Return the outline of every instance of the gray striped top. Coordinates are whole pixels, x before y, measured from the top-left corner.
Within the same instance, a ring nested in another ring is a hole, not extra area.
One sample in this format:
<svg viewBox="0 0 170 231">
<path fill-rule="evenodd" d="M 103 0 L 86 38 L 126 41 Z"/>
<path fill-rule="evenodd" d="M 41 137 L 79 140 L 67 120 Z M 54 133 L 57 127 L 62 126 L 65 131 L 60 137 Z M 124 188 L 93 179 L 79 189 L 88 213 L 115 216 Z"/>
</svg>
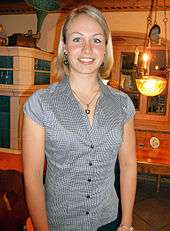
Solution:
<svg viewBox="0 0 170 231">
<path fill-rule="evenodd" d="M 122 142 L 123 132 L 123 126 L 126 121 L 134 115 L 135 109 L 129 97 L 125 94 L 117 90 L 111 88 L 105 85 L 99 80 L 101 88 L 101 95 L 97 103 L 92 128 L 89 123 L 86 114 L 82 109 L 79 103 L 72 93 L 67 76 L 58 84 L 52 84 L 46 89 L 36 91 L 27 101 L 24 106 L 24 112 L 34 121 L 45 128 L 45 153 L 47 161 L 47 167 L 45 184 L 47 211 L 50 231 L 96 231 L 98 227 L 111 222 L 117 218 L 118 200 L 114 187 L 114 168 L 119 148 Z"/>
</svg>

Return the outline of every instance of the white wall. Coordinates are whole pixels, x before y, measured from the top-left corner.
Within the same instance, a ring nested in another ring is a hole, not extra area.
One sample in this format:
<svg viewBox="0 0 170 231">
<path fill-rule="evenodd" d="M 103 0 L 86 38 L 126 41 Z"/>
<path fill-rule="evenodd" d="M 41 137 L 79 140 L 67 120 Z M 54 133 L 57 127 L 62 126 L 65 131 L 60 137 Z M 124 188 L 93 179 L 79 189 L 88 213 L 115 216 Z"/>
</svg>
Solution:
<svg viewBox="0 0 170 231">
<path fill-rule="evenodd" d="M 128 31 L 145 33 L 146 29 L 146 20 L 149 12 L 106 12 L 104 13 L 112 31 Z M 0 24 L 3 24 L 8 36 L 14 33 L 25 33 L 32 28 L 33 33 L 37 32 L 36 31 L 36 15 L 30 14 L 25 15 L 0 15 Z M 57 29 L 61 27 L 61 23 L 66 15 L 57 13 L 48 15 L 45 19 L 43 25 L 41 29 L 41 38 L 38 45 L 41 49 L 52 52 L 55 48 L 54 40 L 56 41 L 55 37 L 56 27 L 57 25 Z M 157 23 L 162 27 L 161 37 L 164 37 L 163 16 L 163 12 L 158 12 L 157 17 Z M 170 11 L 167 12 L 168 23 L 170 24 Z M 170 41 L 170 29 L 168 32 L 168 38 Z"/>
</svg>

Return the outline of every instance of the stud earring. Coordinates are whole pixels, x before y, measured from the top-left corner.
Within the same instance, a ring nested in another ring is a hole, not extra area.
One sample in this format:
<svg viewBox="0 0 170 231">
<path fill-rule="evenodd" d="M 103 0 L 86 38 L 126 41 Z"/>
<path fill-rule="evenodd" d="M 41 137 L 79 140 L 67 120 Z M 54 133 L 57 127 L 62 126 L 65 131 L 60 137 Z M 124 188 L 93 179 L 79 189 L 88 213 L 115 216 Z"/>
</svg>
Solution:
<svg viewBox="0 0 170 231">
<path fill-rule="evenodd" d="M 66 52 L 64 52 L 64 57 L 63 61 L 64 65 L 68 65 L 69 64 L 68 60 L 68 56 Z"/>
</svg>

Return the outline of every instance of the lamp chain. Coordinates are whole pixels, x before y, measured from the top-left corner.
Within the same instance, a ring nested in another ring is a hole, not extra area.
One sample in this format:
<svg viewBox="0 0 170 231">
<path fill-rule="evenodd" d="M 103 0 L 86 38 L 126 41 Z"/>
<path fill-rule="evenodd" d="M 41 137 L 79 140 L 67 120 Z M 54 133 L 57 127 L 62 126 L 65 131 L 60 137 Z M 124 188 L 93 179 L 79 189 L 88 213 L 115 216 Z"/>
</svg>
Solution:
<svg viewBox="0 0 170 231">
<path fill-rule="evenodd" d="M 154 24 L 157 24 L 157 18 L 158 4 L 158 0 L 155 0 L 155 15 Z"/>
<path fill-rule="evenodd" d="M 165 67 L 167 71 L 168 67 L 168 46 L 167 41 L 168 43 L 167 38 L 167 27 L 168 19 L 166 13 L 166 0 L 164 0 L 164 19 L 163 19 L 165 30 L 165 51 L 166 63 L 166 67 Z"/>
<path fill-rule="evenodd" d="M 145 57 L 143 53 L 143 72 L 144 74 L 140 77 L 142 78 L 136 78 L 136 86 L 140 93 L 146 96 L 156 96 L 160 94 L 164 91 L 165 88 L 167 83 L 167 79 L 165 78 L 164 73 L 163 74 L 162 72 L 163 76 L 159 76 L 155 75 L 149 73 L 150 69 L 150 58 L 148 53 L 150 53 L 152 49 L 152 41 L 154 46 L 154 42 L 158 42 L 160 31 L 160 26 L 156 24 L 157 19 L 158 1 L 159 0 L 151 0 L 151 3 L 149 13 L 147 18 L 147 22 L 146 33 L 144 43 L 144 49 Z M 168 71 L 168 54 L 167 33 L 167 22 L 168 20 L 166 16 L 166 4 L 165 0 L 164 1 L 164 17 L 163 21 L 165 26 L 165 41 L 164 39 L 166 51 L 165 49 L 166 55 L 166 66 L 165 70 Z M 154 20 L 153 23 L 154 23 L 152 26 L 152 19 L 153 7 L 155 10 Z M 156 2 L 156 5 L 153 4 Z M 158 44 L 161 45 L 161 43 Z"/>
<path fill-rule="evenodd" d="M 152 24 L 152 15 L 154 4 L 154 0 L 152 0 L 151 3 L 151 4 L 149 12 L 147 19 L 147 24 L 145 36 L 144 45 L 144 53 L 149 42 L 149 37 L 148 36 L 150 28 Z"/>
</svg>

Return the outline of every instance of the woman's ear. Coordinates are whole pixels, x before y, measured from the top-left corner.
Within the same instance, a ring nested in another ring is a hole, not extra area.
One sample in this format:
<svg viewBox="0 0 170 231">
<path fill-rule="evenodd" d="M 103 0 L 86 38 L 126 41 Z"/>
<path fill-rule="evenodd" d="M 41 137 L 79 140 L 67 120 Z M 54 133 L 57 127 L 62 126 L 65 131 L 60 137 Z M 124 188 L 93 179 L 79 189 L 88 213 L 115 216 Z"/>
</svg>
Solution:
<svg viewBox="0 0 170 231">
<path fill-rule="evenodd" d="M 67 54 L 68 53 L 66 47 L 66 45 L 63 41 L 62 46 L 62 48 L 65 54 Z"/>
</svg>

